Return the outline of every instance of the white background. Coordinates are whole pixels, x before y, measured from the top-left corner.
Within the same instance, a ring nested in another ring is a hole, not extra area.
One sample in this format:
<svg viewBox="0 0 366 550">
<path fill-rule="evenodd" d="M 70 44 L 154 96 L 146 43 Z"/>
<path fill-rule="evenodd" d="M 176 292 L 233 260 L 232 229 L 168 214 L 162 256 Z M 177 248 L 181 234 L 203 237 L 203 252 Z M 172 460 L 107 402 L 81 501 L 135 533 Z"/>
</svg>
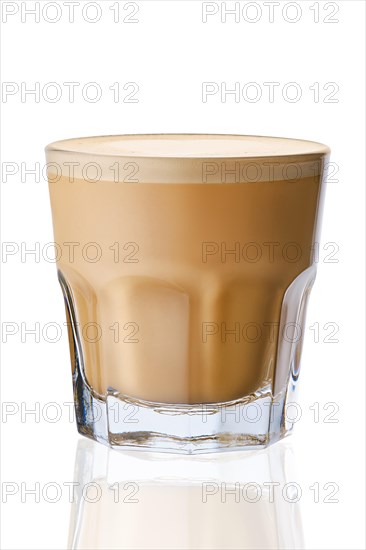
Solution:
<svg viewBox="0 0 366 550">
<path fill-rule="evenodd" d="M 2 421 L 2 483 L 20 489 L 8 497 L 2 513 L 3 549 L 66 549 L 72 509 L 66 492 L 55 504 L 27 495 L 22 503 L 22 487 L 73 481 L 76 448 L 79 437 L 74 423 L 69 422 L 67 404 L 73 400 L 66 329 L 56 343 L 29 335 L 23 334 L 24 328 L 64 322 L 63 302 L 54 264 L 42 258 L 43 247 L 53 239 L 47 186 L 42 175 L 37 183 L 33 174 L 24 175 L 24 171 L 44 162 L 44 146 L 54 140 L 85 135 L 168 132 L 200 132 L 275 135 L 308 139 L 325 143 L 332 148 L 332 160 L 340 168 L 327 189 L 318 275 L 310 300 L 300 382 L 301 419 L 296 423 L 294 435 L 280 444 L 291 448 L 291 472 L 286 480 L 298 483 L 303 493 L 298 505 L 304 535 L 298 544 L 309 549 L 364 549 L 364 318 L 363 314 L 364 246 L 364 47 L 365 5 L 363 1 L 281 3 L 274 11 L 274 21 L 269 23 L 269 7 L 253 1 L 236 23 L 233 15 L 221 22 L 221 3 L 210 3 L 218 12 L 203 22 L 201 1 L 139 1 L 134 23 L 122 22 L 134 9 L 120 2 L 120 21 L 114 22 L 113 2 L 99 2 L 100 20 L 94 23 L 95 7 L 81 13 L 87 1 L 81 0 L 75 8 L 75 22 L 70 23 L 66 3 L 58 2 L 60 20 L 51 24 L 57 13 L 54 3 L 42 13 L 45 2 L 40 2 L 40 22 L 24 11 L 38 2 L 2 2 L 2 79 L 14 93 L 2 97 L 2 147 L 3 179 L 2 241 L 14 244 L 14 255 L 3 256 L 2 322 L 18 331 L 3 344 L 2 389 L 3 410 Z M 263 95 L 256 103 L 243 94 L 236 103 L 232 95 L 221 98 L 219 92 L 202 101 L 202 82 L 226 83 L 227 88 L 254 82 Z M 135 103 L 115 102 L 110 86 L 118 81 L 122 98 L 133 88 L 122 90 L 131 81 L 139 85 Z M 191 458 L 180 462 L 179 475 L 189 480 L 195 461 Z M 102 91 L 100 101 L 90 103 L 92 88 L 80 92 L 89 82 L 96 82 Z M 325 483 L 337 484 L 336 502 L 327 503 Z M 22 96 L 20 91 L 34 87 L 38 81 L 41 92 L 38 103 L 32 95 Z M 50 422 L 55 410 L 44 408 L 47 403 L 57 403 L 62 413 L 60 421 Z M 78 82 L 74 102 L 70 102 L 65 82 Z M 59 101 L 51 102 L 55 90 L 44 86 L 53 81 L 63 93 Z M 247 528 L 244 518 L 236 527 L 245 547 Z M 146 508 L 136 508 L 140 529 L 144 530 Z M 326 257 L 334 248 L 322 249 L 326 243 L 336 243 L 337 250 L 330 263 Z M 265 82 L 278 82 L 272 103 Z M 40 246 L 40 256 L 22 255 L 20 251 Z M 290 102 L 295 88 L 285 87 L 292 82 L 302 94 L 298 101 Z M 186 539 L 177 528 L 175 543 L 178 549 Z M 144 463 L 133 457 L 140 476 L 144 478 Z M 333 326 L 339 326 L 334 342 L 326 342 Z M 321 490 L 318 503 L 311 488 L 317 482 Z M 120 472 L 121 479 L 132 479 L 128 467 Z M 40 407 L 40 414 L 20 414 L 36 406 Z M 202 536 L 215 526 L 202 522 Z M 289 547 L 275 538 L 269 547 Z M 279 519 L 291 531 L 291 517 Z M 194 528 L 181 517 L 180 529 Z M 326 415 L 333 411 L 336 422 L 326 422 Z M 226 459 L 215 459 L 219 472 Z M 17 173 L 3 178 L 12 166 Z M 319 97 L 315 97 L 314 84 L 319 83 Z M 318 322 L 319 334 L 309 328 Z M 17 12 L 6 18 L 4 10 Z M 324 22 L 326 16 L 339 22 Z M 318 8 L 319 22 L 314 21 Z"/>
</svg>

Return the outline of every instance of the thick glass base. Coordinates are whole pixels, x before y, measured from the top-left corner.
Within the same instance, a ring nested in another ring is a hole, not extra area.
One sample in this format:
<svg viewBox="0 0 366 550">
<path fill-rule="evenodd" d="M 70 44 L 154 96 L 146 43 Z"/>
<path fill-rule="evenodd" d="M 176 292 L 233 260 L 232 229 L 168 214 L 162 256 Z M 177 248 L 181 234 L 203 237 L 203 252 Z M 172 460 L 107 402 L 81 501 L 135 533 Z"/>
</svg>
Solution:
<svg viewBox="0 0 366 550">
<path fill-rule="evenodd" d="M 126 447 L 136 450 L 144 448 L 164 452 L 194 454 L 218 451 L 233 451 L 243 449 L 263 448 L 287 435 L 292 427 L 286 426 L 283 416 L 284 400 L 273 400 L 270 386 L 264 387 L 251 395 L 239 400 L 224 403 L 188 405 L 170 404 L 161 404 L 136 400 L 122 396 L 111 390 L 105 400 L 93 395 L 80 377 L 76 382 L 78 398 L 76 402 L 78 429 L 80 433 L 115 448 Z"/>
</svg>

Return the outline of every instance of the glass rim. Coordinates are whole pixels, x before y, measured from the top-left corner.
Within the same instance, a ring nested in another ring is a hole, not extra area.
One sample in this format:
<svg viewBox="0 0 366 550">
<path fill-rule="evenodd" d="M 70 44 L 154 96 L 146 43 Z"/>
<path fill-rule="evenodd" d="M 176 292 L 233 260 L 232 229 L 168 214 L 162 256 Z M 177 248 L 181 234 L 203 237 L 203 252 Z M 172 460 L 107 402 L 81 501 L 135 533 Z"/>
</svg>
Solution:
<svg viewBox="0 0 366 550">
<path fill-rule="evenodd" d="M 50 182 L 57 182 L 62 175 L 70 180 L 70 167 L 72 166 L 71 182 L 75 178 L 90 181 L 108 181 L 118 183 L 251 183 L 271 181 L 296 180 L 308 177 L 318 177 L 323 171 L 331 150 L 325 145 L 312 141 L 262 136 L 249 136 L 236 134 L 165 134 L 124 134 L 65 139 L 51 143 L 46 147 L 47 172 Z M 148 150 L 148 154 L 143 154 L 145 146 Z"/>
<path fill-rule="evenodd" d="M 272 159 L 276 158 L 283 161 L 287 159 L 307 160 L 313 157 L 319 157 L 331 154 L 331 149 L 326 145 L 319 142 L 297 138 L 245 134 L 199 133 L 137 133 L 133 134 L 112 134 L 76 137 L 59 140 L 49 143 L 45 148 L 46 153 L 51 152 L 69 153 L 75 155 L 84 155 L 94 157 L 157 159 L 161 160 L 165 159 L 182 161 L 187 160 L 239 160 L 247 162 L 253 160 Z M 100 144 L 107 143 L 111 144 L 117 141 L 124 142 L 132 141 L 142 143 L 143 141 L 172 142 L 179 139 L 183 142 L 191 141 L 196 143 L 204 139 L 212 142 L 220 140 L 227 143 L 233 141 L 246 143 L 250 140 L 263 144 L 269 142 L 291 146 L 298 145 L 300 149 L 278 153 L 274 152 L 266 153 L 251 153 L 233 154 L 229 153 L 225 154 L 170 154 L 164 153 L 164 146 L 161 147 L 161 151 L 155 151 L 151 154 L 136 153 L 132 151 L 120 151 L 116 150 L 104 151 L 94 147 L 87 151 L 87 146 L 97 142 Z"/>
</svg>

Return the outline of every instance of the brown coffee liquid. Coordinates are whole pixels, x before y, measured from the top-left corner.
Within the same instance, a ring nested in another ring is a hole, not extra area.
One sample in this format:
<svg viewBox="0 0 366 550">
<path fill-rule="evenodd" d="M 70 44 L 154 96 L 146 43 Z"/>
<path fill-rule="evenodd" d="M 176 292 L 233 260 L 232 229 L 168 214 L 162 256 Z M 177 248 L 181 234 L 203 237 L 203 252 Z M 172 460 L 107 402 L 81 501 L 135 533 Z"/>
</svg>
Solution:
<svg viewBox="0 0 366 550">
<path fill-rule="evenodd" d="M 296 277 L 312 263 L 312 250 L 320 184 L 320 176 L 294 180 L 215 184 L 205 183 L 115 183 L 111 181 L 88 182 L 78 178 L 71 182 L 65 176 L 50 185 L 55 240 L 60 247 L 58 266 L 72 292 L 87 382 L 95 392 L 104 396 L 110 388 L 132 398 L 163 403 L 186 403 L 223 402 L 241 398 L 272 382 L 274 374 L 281 307 L 286 290 Z"/>
</svg>

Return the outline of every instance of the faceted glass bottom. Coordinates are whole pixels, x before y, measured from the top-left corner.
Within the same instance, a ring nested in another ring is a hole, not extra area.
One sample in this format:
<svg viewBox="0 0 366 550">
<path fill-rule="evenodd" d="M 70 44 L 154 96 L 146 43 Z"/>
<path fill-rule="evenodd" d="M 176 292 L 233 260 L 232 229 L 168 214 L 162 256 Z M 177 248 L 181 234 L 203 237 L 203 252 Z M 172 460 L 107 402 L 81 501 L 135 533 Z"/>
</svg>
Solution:
<svg viewBox="0 0 366 550">
<path fill-rule="evenodd" d="M 114 387 L 109 387 L 105 395 L 98 394 L 88 383 L 85 373 L 83 356 L 72 297 L 67 285 L 60 279 L 63 288 L 70 331 L 70 346 L 73 374 L 74 397 L 78 429 L 81 434 L 114 448 L 147 449 L 158 451 L 190 454 L 263 448 L 283 438 L 291 432 L 294 423 L 286 416 L 287 406 L 294 402 L 299 374 L 302 339 L 281 339 L 278 344 L 276 367 L 274 378 L 251 394 L 230 402 L 193 404 L 174 404 L 146 401 L 121 394 Z M 282 306 L 280 327 L 281 331 L 290 324 L 302 327 L 304 323 L 307 299 L 315 276 L 315 269 L 309 268 L 297 278 L 287 291 Z"/>
<path fill-rule="evenodd" d="M 188 405 L 162 404 L 135 400 L 122 396 L 111 390 L 105 400 L 93 395 L 81 378 L 76 377 L 75 384 L 77 397 L 76 402 L 78 429 L 81 434 L 114 448 L 125 447 L 135 450 L 145 448 L 162 452 L 171 452 L 189 454 L 246 449 L 263 448 L 286 436 L 292 430 L 292 425 L 288 425 L 284 416 L 285 398 L 274 400 L 269 386 L 262 388 L 252 395 L 239 400 L 225 403 Z"/>
</svg>

